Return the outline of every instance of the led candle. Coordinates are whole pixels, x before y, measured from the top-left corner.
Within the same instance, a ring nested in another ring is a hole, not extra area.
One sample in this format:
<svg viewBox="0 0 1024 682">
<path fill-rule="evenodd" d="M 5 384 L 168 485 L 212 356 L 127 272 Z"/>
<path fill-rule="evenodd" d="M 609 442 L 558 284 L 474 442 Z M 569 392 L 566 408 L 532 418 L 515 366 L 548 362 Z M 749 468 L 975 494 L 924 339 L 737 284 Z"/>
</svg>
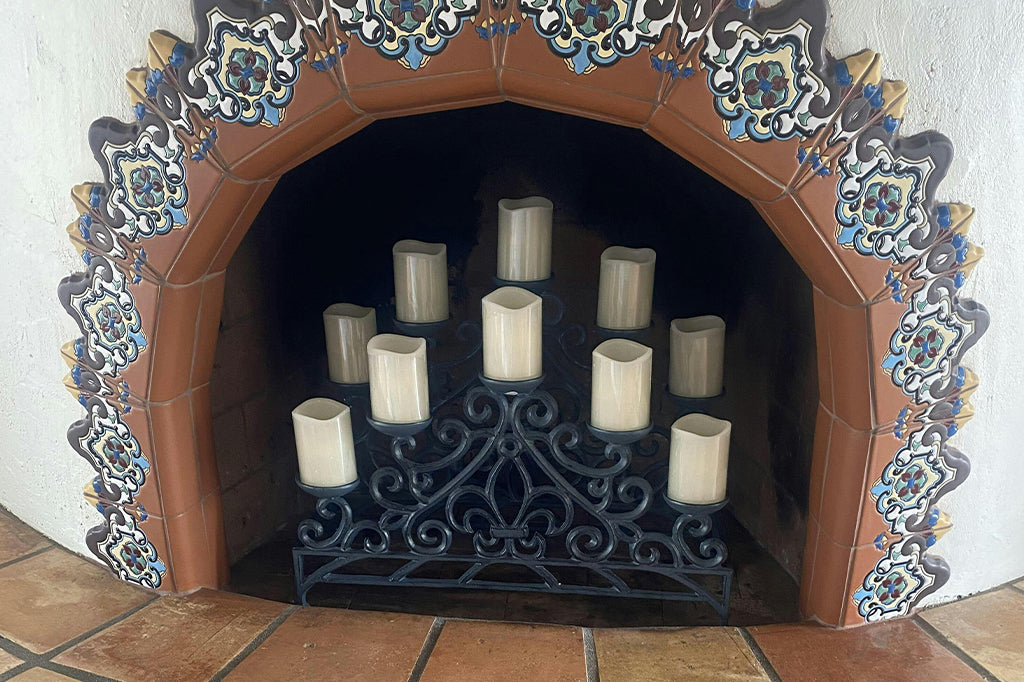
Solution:
<svg viewBox="0 0 1024 682">
<path fill-rule="evenodd" d="M 415 240 L 401 240 L 394 245 L 393 250 L 396 309 L 396 316 L 399 321 L 409 323 L 432 323 L 448 320 L 449 311 L 446 245 L 441 243 L 427 243 Z"/>
<path fill-rule="evenodd" d="M 367 345 L 372 418 L 380 422 L 400 424 L 415 423 L 427 420 L 430 416 L 427 369 L 426 339 L 390 334 L 380 334 L 372 338 Z"/>
<path fill-rule="evenodd" d="M 374 309 L 347 303 L 338 303 L 330 306 L 324 311 L 323 316 L 328 357 L 329 375 L 332 382 L 347 384 L 360 384 L 368 382 L 368 371 L 366 345 L 377 332 L 376 318 Z"/>
<path fill-rule="evenodd" d="M 516 200 L 504 199 L 499 200 L 497 277 L 509 281 L 536 281 L 548 279 L 551 275 L 552 229 L 553 203 L 546 198 L 534 196 Z"/>
<path fill-rule="evenodd" d="M 723 376 L 725 322 L 720 317 L 710 315 L 697 317 L 673 320 L 671 324 L 669 384 L 670 393 L 678 396 L 697 398 L 716 396 L 722 392 Z"/>
<path fill-rule="evenodd" d="M 592 355 L 591 426 L 608 431 L 631 431 L 647 428 L 650 424 L 650 398 L 653 350 L 648 347 L 627 339 L 609 339 L 595 348 Z"/>
<path fill-rule="evenodd" d="M 292 412 L 300 479 L 306 485 L 318 487 L 336 487 L 354 482 L 357 478 L 357 472 L 350 409 L 347 405 L 327 398 L 312 398 L 297 406 Z"/>
<path fill-rule="evenodd" d="M 508 286 L 497 289 L 481 300 L 483 327 L 483 372 L 486 377 L 500 381 L 523 381 L 539 377 L 542 372 L 542 298 L 522 288 Z"/>
<path fill-rule="evenodd" d="M 692 413 L 679 418 L 672 426 L 667 496 L 676 501 L 688 504 L 713 504 L 725 500 L 728 466 L 728 457 L 731 429 L 730 422 L 699 413 Z"/>
<path fill-rule="evenodd" d="M 644 329 L 650 325 L 651 319 L 656 252 L 649 248 L 636 249 L 620 246 L 611 246 L 602 253 L 599 286 L 597 324 L 602 328 L 620 330 Z"/>
</svg>

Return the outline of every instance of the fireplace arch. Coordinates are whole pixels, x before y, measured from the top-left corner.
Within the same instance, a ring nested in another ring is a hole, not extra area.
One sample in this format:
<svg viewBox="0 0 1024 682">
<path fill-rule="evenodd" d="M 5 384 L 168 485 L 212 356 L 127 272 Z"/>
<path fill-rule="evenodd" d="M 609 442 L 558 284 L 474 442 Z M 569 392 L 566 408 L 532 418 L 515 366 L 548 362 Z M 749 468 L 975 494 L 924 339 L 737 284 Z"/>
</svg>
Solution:
<svg viewBox="0 0 1024 682">
<path fill-rule="evenodd" d="M 801 582 L 801 612 L 839 627 L 903 615 L 948 578 L 947 564 L 929 550 L 950 523 L 934 504 L 966 478 L 970 463 L 946 442 L 973 413 L 967 401 L 977 380 L 959 361 L 988 325 L 986 310 L 957 293 L 982 253 L 966 239 L 973 210 L 936 201 L 936 191 L 953 155 L 949 141 L 938 133 L 898 136 L 907 87 L 880 78 L 880 58 L 869 51 L 834 60 L 821 47 L 829 13 L 824 0 L 787 0 L 768 10 L 749 0 L 683 0 L 673 3 L 473 0 L 452 4 L 316 0 L 193 0 L 197 39 L 190 45 L 160 31 L 150 36 L 147 67 L 130 70 L 126 80 L 137 121 L 99 120 L 88 135 L 104 181 L 76 186 L 72 194 L 80 214 L 67 230 L 85 262 L 84 271 L 62 280 L 57 293 L 83 334 L 61 349 L 71 370 L 65 383 L 87 411 L 68 431 L 69 444 L 97 470 L 85 491 L 104 517 L 86 538 L 92 552 L 122 578 L 148 587 L 180 591 L 224 584 L 227 568 L 208 391 L 228 260 L 281 174 L 380 118 L 510 101 L 638 128 L 750 200 L 813 283 L 820 392 L 810 486 L 810 513 Z"/>
</svg>

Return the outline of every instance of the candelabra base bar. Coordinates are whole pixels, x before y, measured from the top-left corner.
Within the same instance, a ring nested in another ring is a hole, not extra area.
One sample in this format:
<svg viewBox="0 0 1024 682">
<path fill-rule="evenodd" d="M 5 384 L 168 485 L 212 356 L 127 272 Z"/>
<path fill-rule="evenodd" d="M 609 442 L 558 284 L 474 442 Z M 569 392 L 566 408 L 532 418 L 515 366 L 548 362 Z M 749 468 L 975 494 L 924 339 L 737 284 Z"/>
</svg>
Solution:
<svg viewBox="0 0 1024 682">
<path fill-rule="evenodd" d="M 449 554 L 430 556 L 406 552 L 389 552 L 382 554 L 365 551 L 320 551 L 296 548 L 293 552 L 297 594 L 301 605 L 308 605 L 308 591 L 319 583 L 432 588 L 454 588 L 636 598 L 707 603 L 718 615 L 722 625 L 727 625 L 733 570 L 721 567 L 708 569 L 690 568 L 680 570 L 654 565 L 646 566 L 627 561 L 606 560 L 596 563 L 553 559 L 537 562 L 512 557 L 489 559 L 473 554 Z M 524 570 L 537 579 L 531 582 L 484 578 L 481 574 L 503 569 Z M 417 572 L 435 571 L 447 565 L 449 573 L 457 577 L 443 578 L 416 576 Z M 380 566 L 380 559 L 386 559 L 389 566 L 405 562 L 390 573 L 362 572 Z M 581 580 L 571 581 L 570 574 L 574 574 Z M 657 588 L 643 586 L 657 583 Z"/>
</svg>

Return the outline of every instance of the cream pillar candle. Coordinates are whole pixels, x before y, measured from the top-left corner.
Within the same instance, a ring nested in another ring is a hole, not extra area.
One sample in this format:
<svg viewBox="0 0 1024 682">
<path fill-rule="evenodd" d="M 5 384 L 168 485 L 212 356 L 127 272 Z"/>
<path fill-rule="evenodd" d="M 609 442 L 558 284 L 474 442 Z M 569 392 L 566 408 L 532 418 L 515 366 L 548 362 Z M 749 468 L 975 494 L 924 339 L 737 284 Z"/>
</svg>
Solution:
<svg viewBox="0 0 1024 682">
<path fill-rule="evenodd" d="M 627 339 L 610 339 L 597 346 L 592 355 L 591 426 L 608 431 L 629 431 L 643 429 L 651 424 L 650 409 L 651 380 L 653 352 L 651 348 Z"/>
<path fill-rule="evenodd" d="M 602 253 L 599 285 L 597 325 L 604 328 L 621 330 L 644 329 L 650 325 L 651 319 L 656 252 L 649 248 L 634 249 L 621 246 L 611 246 Z"/>
<path fill-rule="evenodd" d="M 329 377 L 332 382 L 346 384 L 359 384 L 368 382 L 368 371 L 366 345 L 377 332 L 375 309 L 347 303 L 338 303 L 330 306 L 324 311 L 323 316 L 328 357 Z"/>
<path fill-rule="evenodd" d="M 426 339 L 389 334 L 379 334 L 369 341 L 367 348 L 372 418 L 381 422 L 401 424 L 421 422 L 430 418 L 427 368 Z"/>
<path fill-rule="evenodd" d="M 441 243 L 427 243 L 415 240 L 401 240 L 393 246 L 396 316 L 399 321 L 409 323 L 430 323 L 448 320 L 449 308 L 446 245 Z"/>
<path fill-rule="evenodd" d="M 542 298 L 522 288 L 507 286 L 496 290 L 481 299 L 483 327 L 483 374 L 488 378 L 500 381 L 523 381 L 539 377 L 542 372 Z"/>
<path fill-rule="evenodd" d="M 354 482 L 357 478 L 357 472 L 350 409 L 347 405 L 327 398 L 312 398 L 297 406 L 292 412 L 300 479 L 306 485 L 318 487 L 336 487 Z"/>
<path fill-rule="evenodd" d="M 499 200 L 497 277 L 509 281 L 536 281 L 548 279 L 551 275 L 552 227 L 553 203 L 546 198 L 534 196 L 516 200 L 504 199 Z"/>
<path fill-rule="evenodd" d="M 667 495 L 673 500 L 688 504 L 712 504 L 725 500 L 726 490 L 731 423 L 699 413 L 691 413 L 680 418 L 672 425 L 668 486 Z"/>
<path fill-rule="evenodd" d="M 725 321 L 720 317 L 710 315 L 699 317 L 674 319 L 671 324 L 669 386 L 670 392 L 676 396 L 699 398 L 715 396 L 722 392 L 723 377 Z"/>
</svg>

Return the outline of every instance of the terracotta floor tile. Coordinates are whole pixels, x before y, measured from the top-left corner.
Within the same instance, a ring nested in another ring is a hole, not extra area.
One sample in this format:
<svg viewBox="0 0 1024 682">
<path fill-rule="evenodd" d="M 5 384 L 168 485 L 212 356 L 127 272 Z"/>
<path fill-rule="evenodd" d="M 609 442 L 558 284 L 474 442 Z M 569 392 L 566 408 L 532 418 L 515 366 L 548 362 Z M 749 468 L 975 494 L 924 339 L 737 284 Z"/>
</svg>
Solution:
<svg viewBox="0 0 1024 682">
<path fill-rule="evenodd" d="M 461 621 L 449 621 L 445 625 L 421 678 L 422 682 L 495 682 L 501 680 L 523 680 L 529 682 L 584 682 L 586 675 L 582 632 L 579 628 Z"/>
<path fill-rule="evenodd" d="M 1 674 L 21 664 L 22 660 L 14 656 L 1 649 L 0 650 L 0 674 Z"/>
<path fill-rule="evenodd" d="M 0 634 L 37 653 L 42 653 L 86 632 L 152 598 L 151 594 L 117 580 L 109 571 L 61 549 L 54 549 L 0 569 Z"/>
<path fill-rule="evenodd" d="M 55 662 L 120 680 L 159 680 L 163 682 L 207 680 L 235 656 L 285 610 L 286 605 L 227 593 L 202 590 L 186 597 L 164 597 L 121 622 L 94 636 L 55 658 Z"/>
<path fill-rule="evenodd" d="M 1014 587 L 1020 590 L 1024 591 L 1024 580 L 1022 580 L 1014 584 Z"/>
<path fill-rule="evenodd" d="M 819 682 L 823 680 L 881 680 L 898 679 L 902 682 L 948 682 L 975 681 L 983 679 L 911 621 L 903 620 L 889 623 L 879 623 L 842 632 L 811 624 L 776 625 L 749 629 L 774 669 L 785 682 Z"/>
<path fill-rule="evenodd" d="M 413 669 L 433 620 L 426 616 L 332 609 L 304 608 L 290 616 L 258 649 L 251 654 L 228 676 L 228 680 L 345 680 L 349 682 L 405 682 Z"/>
<path fill-rule="evenodd" d="M 1024 594 L 1012 588 L 1004 588 L 922 612 L 921 617 L 1003 682 L 1024 681 Z"/>
<path fill-rule="evenodd" d="M 0 564 L 3 564 L 35 551 L 51 545 L 46 538 L 17 519 L 0 511 Z"/>
<path fill-rule="evenodd" d="M 72 681 L 76 678 L 69 677 L 44 668 L 37 667 L 28 670 L 12 678 L 10 682 L 55 682 Z"/>
<path fill-rule="evenodd" d="M 714 627 L 677 630 L 665 630 L 619 629 L 594 631 L 599 674 L 602 682 L 677 682 L 684 679 L 688 682 L 746 680 L 769 680 L 767 676 L 739 632 L 733 628 Z"/>
</svg>

